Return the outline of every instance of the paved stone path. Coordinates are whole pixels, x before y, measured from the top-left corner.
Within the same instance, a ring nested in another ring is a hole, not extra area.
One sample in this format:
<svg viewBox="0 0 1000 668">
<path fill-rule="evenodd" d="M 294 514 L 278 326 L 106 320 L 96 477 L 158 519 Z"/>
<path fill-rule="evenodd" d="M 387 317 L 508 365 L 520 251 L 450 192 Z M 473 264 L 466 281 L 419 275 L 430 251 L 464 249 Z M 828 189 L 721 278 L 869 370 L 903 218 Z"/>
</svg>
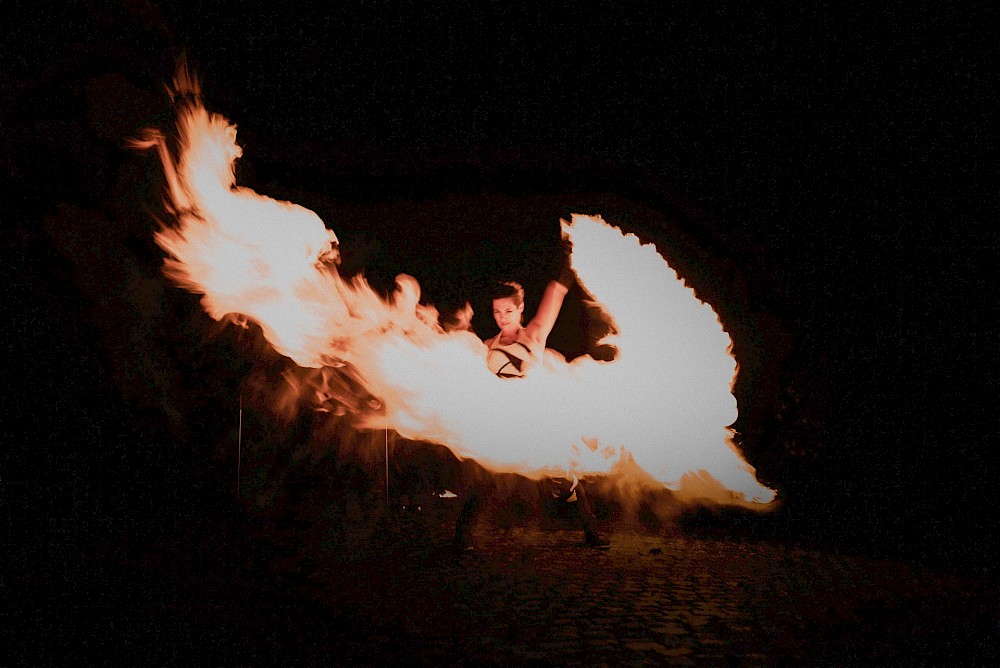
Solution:
<svg viewBox="0 0 1000 668">
<path fill-rule="evenodd" d="M 448 548 L 450 526 L 433 513 L 411 514 L 352 536 L 314 531 L 287 559 L 285 575 L 301 593 L 323 607 L 356 611 L 357 619 L 369 620 L 372 637 L 350 640 L 344 655 L 350 663 L 379 663 L 378 646 L 403 663 L 490 665 L 853 665 L 993 665 L 997 657 L 1000 599 L 994 586 L 894 562 L 774 544 L 688 538 L 676 532 L 611 531 L 612 547 L 602 552 L 581 546 L 581 533 L 564 526 L 479 526 L 476 552 L 456 556 Z"/>
<path fill-rule="evenodd" d="M 61 558 L 25 572 L 24 592 L 9 594 L 14 613 L 4 626 L 9 654 L 0 658 L 3 665 L 84 665 L 553 666 L 773 666 L 777 665 L 894 666 L 997 666 L 1000 599 L 997 583 L 965 579 L 918 566 L 775 543 L 689 537 L 669 526 L 654 533 L 607 522 L 602 528 L 613 543 L 605 552 L 581 546 L 581 533 L 565 520 L 485 521 L 474 532 L 479 550 L 457 556 L 449 546 L 455 503 L 378 521 L 369 514 L 316 504 L 307 516 L 261 519 L 205 514 L 181 523 L 169 518 L 162 530 L 75 550 L 73 561 Z"/>
</svg>

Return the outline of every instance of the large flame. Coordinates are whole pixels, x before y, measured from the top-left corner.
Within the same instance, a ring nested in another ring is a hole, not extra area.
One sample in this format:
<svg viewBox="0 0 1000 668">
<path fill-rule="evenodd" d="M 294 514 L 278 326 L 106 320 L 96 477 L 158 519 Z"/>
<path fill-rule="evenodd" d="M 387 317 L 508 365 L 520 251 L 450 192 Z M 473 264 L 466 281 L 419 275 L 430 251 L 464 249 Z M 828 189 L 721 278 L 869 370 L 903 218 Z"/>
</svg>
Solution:
<svg viewBox="0 0 1000 668">
<path fill-rule="evenodd" d="M 182 74 L 176 81 L 179 141 L 175 159 L 164 138 L 152 132 L 141 145 L 158 147 L 168 179 L 168 203 L 178 222 L 157 232 L 156 241 L 168 255 L 165 271 L 177 284 L 202 295 L 203 308 L 215 319 L 237 316 L 258 322 L 269 344 L 301 367 L 319 368 L 323 386 L 311 388 L 328 396 L 367 393 L 382 402 L 378 413 L 360 416 L 366 426 L 393 429 L 405 437 L 439 442 L 494 469 L 526 472 L 606 473 L 630 458 L 657 480 L 673 489 L 685 485 L 725 491 L 722 501 L 769 503 L 775 493 L 757 482 L 753 470 L 736 451 L 729 426 L 738 415 L 731 390 L 736 371 L 730 339 L 712 308 L 698 300 L 654 248 L 593 216 L 575 215 L 561 225 L 572 244 L 572 265 L 585 289 L 614 318 L 616 334 L 606 341 L 619 349 L 614 362 L 599 362 L 585 356 L 568 363 L 551 350 L 526 379 L 511 381 L 492 376 L 485 363 L 485 345 L 472 332 L 439 327 L 436 310 L 420 305 L 417 280 L 399 275 L 394 294 L 382 299 L 361 277 L 346 282 L 336 270 L 337 238 L 312 211 L 290 203 L 276 201 L 235 185 L 234 164 L 240 154 L 234 125 L 202 107 L 195 82 Z M 349 376 L 351 383 L 328 381 Z"/>
</svg>

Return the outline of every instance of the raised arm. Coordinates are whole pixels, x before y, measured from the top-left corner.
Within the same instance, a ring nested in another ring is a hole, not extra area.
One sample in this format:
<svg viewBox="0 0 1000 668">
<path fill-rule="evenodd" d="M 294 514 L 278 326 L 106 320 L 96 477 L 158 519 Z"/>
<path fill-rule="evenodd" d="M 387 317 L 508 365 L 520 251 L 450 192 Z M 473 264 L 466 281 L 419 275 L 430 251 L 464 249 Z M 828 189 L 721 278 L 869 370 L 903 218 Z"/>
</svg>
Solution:
<svg viewBox="0 0 1000 668">
<path fill-rule="evenodd" d="M 544 347 L 561 309 L 564 299 L 570 288 L 576 280 L 576 276 L 570 265 L 570 258 L 572 250 L 570 241 L 564 236 L 562 240 L 562 255 L 560 269 L 557 279 L 549 282 L 544 290 L 540 304 L 534 316 L 525 328 L 532 339 L 539 344 Z"/>
<path fill-rule="evenodd" d="M 555 323 L 568 290 L 568 285 L 554 279 L 548 283 L 544 291 L 538 308 L 534 316 L 525 328 L 529 336 L 543 347 Z"/>
</svg>

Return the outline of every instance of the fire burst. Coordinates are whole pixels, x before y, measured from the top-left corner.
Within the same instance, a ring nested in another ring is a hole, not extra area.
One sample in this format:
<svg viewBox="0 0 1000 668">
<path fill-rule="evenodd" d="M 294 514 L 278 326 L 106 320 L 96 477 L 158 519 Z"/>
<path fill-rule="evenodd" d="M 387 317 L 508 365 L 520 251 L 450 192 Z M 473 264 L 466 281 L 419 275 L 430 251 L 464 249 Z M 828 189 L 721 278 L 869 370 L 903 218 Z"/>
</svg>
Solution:
<svg viewBox="0 0 1000 668">
<path fill-rule="evenodd" d="M 561 227 L 572 243 L 571 263 L 587 293 L 614 317 L 614 334 L 603 340 L 619 350 L 614 362 L 600 362 L 585 356 L 569 363 L 551 350 L 527 378 L 512 383 L 493 376 L 485 365 L 485 344 L 469 330 L 442 328 L 435 309 L 420 304 L 420 287 L 414 278 L 400 274 L 393 294 L 384 299 L 361 278 L 345 281 L 336 270 L 337 237 L 314 212 L 294 204 L 273 200 L 235 184 L 235 160 L 241 156 L 234 125 L 203 107 L 196 82 L 182 71 L 173 82 L 178 112 L 176 157 L 164 137 L 152 131 L 137 146 L 157 148 L 168 179 L 168 206 L 178 222 L 157 232 L 156 241 L 166 254 L 165 273 L 179 285 L 202 296 L 202 304 L 212 319 L 247 318 L 259 324 L 270 346 L 302 367 L 317 369 L 322 382 L 309 388 L 320 397 L 358 406 L 359 391 L 380 399 L 380 415 L 358 414 L 362 426 L 393 429 L 405 437 L 438 442 L 493 469 L 535 474 L 572 471 L 578 474 L 612 472 L 631 459 L 660 483 L 687 495 L 713 496 L 719 501 L 754 505 L 770 503 L 775 492 L 761 485 L 732 442 L 731 426 L 738 414 L 731 388 L 737 369 L 729 338 L 712 308 L 695 297 L 653 247 L 591 215 L 575 215 Z"/>
</svg>

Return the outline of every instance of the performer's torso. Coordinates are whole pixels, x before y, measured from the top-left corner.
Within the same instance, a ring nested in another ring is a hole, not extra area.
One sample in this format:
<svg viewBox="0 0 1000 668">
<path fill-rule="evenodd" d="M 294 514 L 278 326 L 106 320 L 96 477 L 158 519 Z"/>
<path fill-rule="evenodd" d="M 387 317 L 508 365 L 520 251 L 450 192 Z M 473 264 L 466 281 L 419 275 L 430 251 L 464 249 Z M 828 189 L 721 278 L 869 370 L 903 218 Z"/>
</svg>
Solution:
<svg viewBox="0 0 1000 668">
<path fill-rule="evenodd" d="M 535 362 L 538 356 L 530 339 L 522 328 L 518 332 L 514 342 L 507 344 L 500 344 L 501 333 L 488 341 L 487 363 L 492 373 L 502 378 L 519 378 L 524 376 L 531 364 Z"/>
</svg>

